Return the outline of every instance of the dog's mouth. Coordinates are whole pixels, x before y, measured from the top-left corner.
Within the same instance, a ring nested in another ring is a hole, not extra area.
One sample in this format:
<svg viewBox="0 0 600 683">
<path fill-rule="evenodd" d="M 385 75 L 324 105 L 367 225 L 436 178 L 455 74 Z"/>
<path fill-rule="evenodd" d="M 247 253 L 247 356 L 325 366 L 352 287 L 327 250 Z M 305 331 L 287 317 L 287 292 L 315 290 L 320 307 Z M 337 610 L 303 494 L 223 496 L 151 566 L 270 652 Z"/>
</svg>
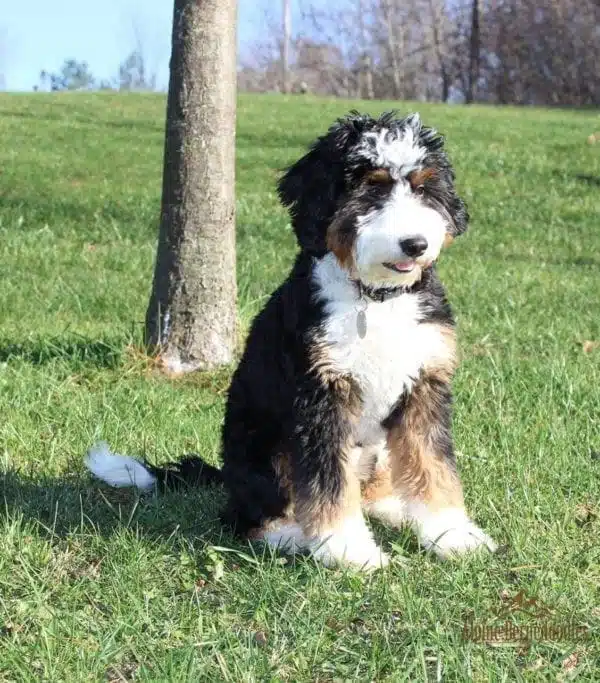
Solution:
<svg viewBox="0 0 600 683">
<path fill-rule="evenodd" d="M 407 273 L 411 272 L 415 268 L 417 264 L 414 260 L 405 260 L 407 261 L 391 262 L 384 262 L 383 266 L 395 272 L 400 273 Z"/>
</svg>

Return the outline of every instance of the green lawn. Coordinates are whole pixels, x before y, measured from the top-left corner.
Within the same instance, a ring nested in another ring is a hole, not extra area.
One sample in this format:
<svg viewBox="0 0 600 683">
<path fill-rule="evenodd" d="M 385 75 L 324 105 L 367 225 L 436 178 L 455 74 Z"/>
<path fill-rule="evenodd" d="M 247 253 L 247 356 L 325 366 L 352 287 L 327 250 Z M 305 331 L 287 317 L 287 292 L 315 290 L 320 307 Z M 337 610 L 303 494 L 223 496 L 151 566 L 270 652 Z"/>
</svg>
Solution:
<svg viewBox="0 0 600 683">
<path fill-rule="evenodd" d="M 322 569 L 309 560 L 288 561 L 231 539 L 218 527 L 219 490 L 138 499 L 134 492 L 103 489 L 83 472 L 82 457 L 88 445 L 101 436 L 119 451 L 163 461 L 193 450 L 217 462 L 224 397 L 230 371 L 171 380 L 158 376 L 138 348 L 151 279 L 160 195 L 164 101 L 159 95 L 2 95 L 0 96 L 0 466 L 3 509 L 0 519 L 0 681 L 433 681 L 598 680 L 600 661 L 600 347 L 585 342 L 600 342 L 600 149 L 585 142 L 597 127 L 597 112 L 418 105 L 425 122 L 444 132 L 472 218 L 471 230 L 443 256 L 440 267 L 459 321 L 462 366 L 456 378 L 455 438 L 469 506 L 476 519 L 505 549 L 495 557 L 477 556 L 446 565 L 418 551 L 412 536 L 377 527 L 376 533 L 397 558 L 390 569 L 371 576 Z M 239 312 L 244 328 L 288 269 L 296 249 L 286 216 L 275 200 L 277 170 L 299 156 L 307 143 L 337 116 L 354 107 L 378 112 L 392 105 L 264 96 L 242 96 L 239 102 L 237 170 Z M 465 642 L 462 627 L 472 615 L 475 624 L 576 625 L 586 629 L 586 639 L 536 637 L 529 646 Z M 551 615 L 498 614 L 520 590 L 550 609 Z"/>
</svg>

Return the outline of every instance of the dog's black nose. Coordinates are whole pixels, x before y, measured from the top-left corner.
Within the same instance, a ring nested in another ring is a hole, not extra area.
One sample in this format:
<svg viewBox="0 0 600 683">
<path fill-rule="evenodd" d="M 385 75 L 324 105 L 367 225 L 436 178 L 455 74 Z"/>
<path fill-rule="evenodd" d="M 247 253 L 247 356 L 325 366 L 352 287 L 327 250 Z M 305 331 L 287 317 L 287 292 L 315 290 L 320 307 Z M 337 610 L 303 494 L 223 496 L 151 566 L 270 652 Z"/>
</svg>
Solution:
<svg viewBox="0 0 600 683">
<path fill-rule="evenodd" d="M 425 252 L 428 246 L 427 240 L 422 236 L 414 236 L 400 241 L 400 246 L 402 250 L 407 256 L 415 258 L 419 256 Z"/>
</svg>

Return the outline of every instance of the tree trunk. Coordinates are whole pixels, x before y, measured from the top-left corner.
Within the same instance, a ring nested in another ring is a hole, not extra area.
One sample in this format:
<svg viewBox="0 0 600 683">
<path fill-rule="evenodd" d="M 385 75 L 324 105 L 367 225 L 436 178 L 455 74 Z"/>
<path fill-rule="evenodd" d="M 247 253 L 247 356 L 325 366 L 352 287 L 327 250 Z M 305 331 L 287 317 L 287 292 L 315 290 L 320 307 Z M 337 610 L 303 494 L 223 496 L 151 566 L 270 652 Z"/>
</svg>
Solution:
<svg viewBox="0 0 600 683">
<path fill-rule="evenodd" d="M 362 76 L 362 83 L 360 87 L 360 98 L 371 100 L 374 99 L 373 77 L 372 64 L 370 55 L 366 53 L 362 57 L 362 66 L 361 70 Z"/>
<path fill-rule="evenodd" d="M 166 370 L 178 373 L 211 368 L 231 362 L 233 357 L 236 325 L 235 190 L 236 0 L 175 0 L 165 142 L 160 229 L 152 292 L 146 316 L 146 341 L 159 353 Z"/>
<path fill-rule="evenodd" d="M 477 95 L 476 91 L 479 74 L 480 50 L 479 1 L 473 0 L 472 5 L 470 40 L 469 61 L 469 66 L 468 83 L 466 95 L 466 103 L 473 103 Z"/>
<path fill-rule="evenodd" d="M 394 97 L 401 100 L 404 96 L 404 90 L 403 75 L 400 70 L 404 68 L 403 62 L 404 44 L 404 27 L 393 20 L 393 16 L 396 5 L 392 6 L 391 0 L 386 0 L 383 4 L 383 11 L 386 24 L 386 28 L 388 47 L 390 54 L 392 73 L 392 79 L 394 91 Z M 399 30 L 399 36 L 396 35 L 396 30 Z"/>
<path fill-rule="evenodd" d="M 449 98 L 451 81 L 448 66 L 447 52 L 448 48 L 446 41 L 444 30 L 444 4 L 433 0 L 429 0 L 429 4 L 431 15 L 431 23 L 433 43 L 434 47 L 439 63 L 442 90 L 441 95 L 442 102 L 447 102 Z"/>
<path fill-rule="evenodd" d="M 361 50 L 362 52 L 360 64 L 359 83 L 359 97 L 370 100 L 374 99 L 372 59 L 368 51 L 369 47 L 369 43 L 365 18 L 367 11 L 365 4 L 365 0 L 359 0 L 358 7 L 358 19 L 360 30 Z"/>
<path fill-rule="evenodd" d="M 291 33 L 291 7 L 290 0 L 283 0 L 283 35 L 282 58 L 282 91 L 285 93 L 290 93 L 291 89 L 290 76 L 290 55 Z"/>
</svg>

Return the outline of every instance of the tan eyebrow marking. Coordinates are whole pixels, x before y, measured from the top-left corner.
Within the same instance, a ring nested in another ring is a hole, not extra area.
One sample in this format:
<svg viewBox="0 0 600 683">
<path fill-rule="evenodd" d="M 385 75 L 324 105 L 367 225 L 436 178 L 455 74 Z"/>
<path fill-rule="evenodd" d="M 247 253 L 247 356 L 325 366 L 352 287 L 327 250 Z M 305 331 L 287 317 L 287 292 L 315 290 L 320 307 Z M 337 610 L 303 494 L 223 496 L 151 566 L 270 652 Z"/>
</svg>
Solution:
<svg viewBox="0 0 600 683">
<path fill-rule="evenodd" d="M 428 180 L 432 179 L 436 174 L 435 168 L 426 168 L 411 172 L 407 177 L 413 190 L 424 184 Z"/>
<path fill-rule="evenodd" d="M 389 170 L 382 168 L 372 170 L 368 171 L 365 175 L 365 179 L 368 183 L 377 184 L 381 184 L 390 183 L 394 181 Z"/>
</svg>

